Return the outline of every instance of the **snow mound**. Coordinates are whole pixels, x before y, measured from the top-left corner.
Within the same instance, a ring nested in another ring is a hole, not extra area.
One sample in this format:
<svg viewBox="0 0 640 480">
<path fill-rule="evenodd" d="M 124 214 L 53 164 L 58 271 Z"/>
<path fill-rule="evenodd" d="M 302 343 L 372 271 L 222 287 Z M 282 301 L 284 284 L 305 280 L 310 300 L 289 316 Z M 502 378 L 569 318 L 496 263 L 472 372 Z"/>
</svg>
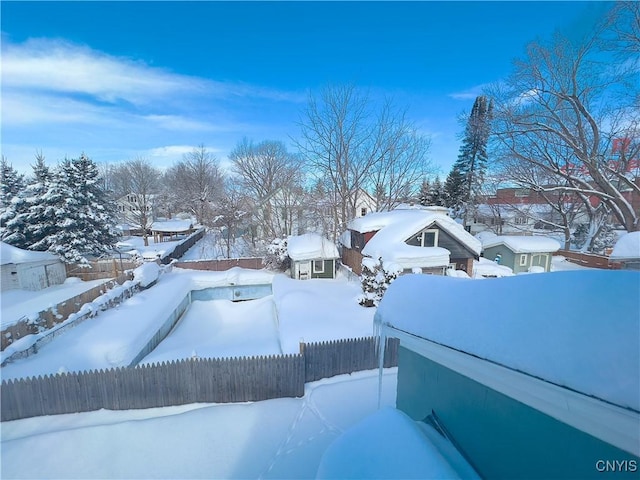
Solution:
<svg viewBox="0 0 640 480">
<path fill-rule="evenodd" d="M 142 288 L 146 288 L 150 286 L 159 279 L 160 271 L 160 266 L 155 262 L 148 262 L 136 268 L 133 272 L 134 277 L 134 281 L 138 282 Z"/>
<path fill-rule="evenodd" d="M 312 233 L 308 233 L 297 236 L 289 236 L 287 242 L 287 248 L 288 254 L 294 261 L 320 259 L 334 259 L 339 258 L 339 254 L 335 244 L 320 235 Z"/>
<path fill-rule="evenodd" d="M 364 419 L 346 431 L 329 446 L 323 455 L 317 473 L 316 479 L 386 479 L 391 478 L 414 479 L 436 478 L 440 479 L 460 478 L 456 471 L 412 419 L 402 412 L 390 407 L 385 407 Z"/>
<path fill-rule="evenodd" d="M 389 288 L 379 306 L 375 318 L 376 325 L 387 325 L 476 356 L 636 411 L 640 410 L 640 271 L 575 270 L 537 275 L 521 275 L 478 282 L 466 282 L 455 278 L 423 275 L 409 275 L 398 278 Z"/>
<path fill-rule="evenodd" d="M 58 261 L 58 257 L 48 252 L 33 251 L 21 249 L 3 242 L 0 242 L 0 264 L 4 265 L 9 264 L 16 264 L 32 262 L 47 261 Z"/>
<path fill-rule="evenodd" d="M 610 256 L 610 260 L 636 259 L 640 258 L 640 230 L 635 232 L 631 232 L 621 236 L 614 246 L 613 250 Z"/>
</svg>

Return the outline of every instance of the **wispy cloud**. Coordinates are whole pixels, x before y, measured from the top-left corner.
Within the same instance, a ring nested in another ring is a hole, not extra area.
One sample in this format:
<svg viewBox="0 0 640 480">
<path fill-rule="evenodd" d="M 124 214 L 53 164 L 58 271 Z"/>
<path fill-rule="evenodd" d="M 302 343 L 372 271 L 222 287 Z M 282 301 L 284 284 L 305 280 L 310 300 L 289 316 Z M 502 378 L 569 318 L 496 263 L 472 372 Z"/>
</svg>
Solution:
<svg viewBox="0 0 640 480">
<path fill-rule="evenodd" d="M 458 100 L 472 100 L 481 95 L 482 95 L 484 90 L 490 85 L 488 84 L 481 84 L 462 91 L 448 94 L 449 97 Z"/>
</svg>

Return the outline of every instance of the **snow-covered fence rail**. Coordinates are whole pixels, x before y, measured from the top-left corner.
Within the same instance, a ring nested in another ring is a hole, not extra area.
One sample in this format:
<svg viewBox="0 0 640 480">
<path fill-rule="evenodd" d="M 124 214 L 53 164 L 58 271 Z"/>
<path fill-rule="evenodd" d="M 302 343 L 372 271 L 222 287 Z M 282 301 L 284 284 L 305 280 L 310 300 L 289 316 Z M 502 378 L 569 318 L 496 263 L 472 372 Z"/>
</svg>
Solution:
<svg viewBox="0 0 640 480">
<path fill-rule="evenodd" d="M 212 271 L 224 271 L 236 267 L 259 270 L 264 268 L 263 259 L 262 257 L 247 257 L 243 258 L 228 259 L 214 260 L 206 260 L 183 262 L 178 262 L 173 265 L 177 267 L 188 269 Z"/>
<path fill-rule="evenodd" d="M 66 300 L 46 310 L 38 312 L 33 318 L 25 317 L 19 320 L 14 324 L 8 326 L 0 332 L 0 350 L 3 351 L 12 344 L 18 340 L 29 335 L 40 334 L 55 327 L 59 324 L 64 322 L 73 314 L 78 312 L 82 306 L 93 301 L 102 295 L 108 290 L 133 278 L 131 274 L 123 274 L 115 279 L 96 286 L 80 294 Z M 121 301 L 118 297 L 109 300 L 113 303 L 118 303 Z"/>
<path fill-rule="evenodd" d="M 190 235 L 180 243 L 171 250 L 166 252 L 160 259 L 162 264 L 168 264 L 172 261 L 181 257 L 198 241 L 205 235 L 206 231 L 204 228 L 200 228 L 200 229 Z"/>
<path fill-rule="evenodd" d="M 1 420 L 6 421 L 37 416 L 92 411 L 104 408 L 115 410 L 134 409 L 181 405 L 191 403 L 220 403 L 258 401 L 276 398 L 304 396 L 305 383 L 342 374 L 378 368 L 378 340 L 371 337 L 317 343 L 301 344 L 300 354 L 233 358 L 209 359 L 196 358 L 157 364 L 84 372 L 67 373 L 22 379 L 3 381 L 0 388 Z M 398 339 L 387 339 L 384 367 L 397 366 Z"/>
<path fill-rule="evenodd" d="M 306 344 L 302 342 L 300 346 L 305 362 L 305 381 L 309 382 L 342 374 L 351 373 L 355 371 L 368 370 L 378 368 L 379 364 L 378 345 L 378 340 L 372 336 L 363 338 L 339 340 Z M 385 368 L 397 366 L 398 339 L 388 338 L 385 345 L 384 364 Z"/>
</svg>

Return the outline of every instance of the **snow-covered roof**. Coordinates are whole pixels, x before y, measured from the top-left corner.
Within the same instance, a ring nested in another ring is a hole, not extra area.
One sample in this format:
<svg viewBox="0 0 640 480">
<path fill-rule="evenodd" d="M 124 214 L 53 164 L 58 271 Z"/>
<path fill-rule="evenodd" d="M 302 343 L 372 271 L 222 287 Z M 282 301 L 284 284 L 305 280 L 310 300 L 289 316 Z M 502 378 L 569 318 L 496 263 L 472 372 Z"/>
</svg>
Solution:
<svg viewBox="0 0 640 480">
<path fill-rule="evenodd" d="M 388 212 L 372 213 L 366 216 L 355 219 L 349 224 L 349 229 L 364 233 L 378 231 L 368 242 L 362 250 L 362 254 L 376 258 L 381 257 L 385 260 L 395 262 L 406 268 L 415 266 L 430 267 L 447 265 L 449 261 L 449 251 L 440 247 L 426 247 L 412 246 L 404 243 L 414 234 L 431 225 L 435 225 L 453 237 L 478 256 L 481 250 L 481 243 L 450 217 L 427 208 L 396 209 Z"/>
<path fill-rule="evenodd" d="M 609 258 L 615 260 L 640 259 L 640 230 L 622 235 L 616 243 Z"/>
<path fill-rule="evenodd" d="M 48 252 L 31 251 L 18 248 L 4 242 L 0 242 L 1 247 L 0 250 L 0 265 L 47 261 L 59 261 L 58 257 Z"/>
<path fill-rule="evenodd" d="M 177 220 L 169 220 L 171 221 L 153 222 L 151 228 L 152 231 L 165 232 L 184 232 L 189 230 L 193 228 L 193 225 L 191 221 Z"/>
<path fill-rule="evenodd" d="M 640 411 L 640 349 L 638 343 L 640 332 L 640 272 L 601 270 L 577 270 L 537 275 L 521 275 L 481 281 L 466 281 L 442 276 L 412 275 L 402 276 L 393 282 L 385 294 L 375 314 L 375 321 L 475 356 L 621 406 Z M 460 302 L 461 298 L 473 298 L 473 302 Z"/>
<path fill-rule="evenodd" d="M 490 237 L 483 241 L 482 245 L 484 249 L 503 244 L 515 253 L 538 253 L 555 252 L 560 249 L 560 244 L 554 239 L 542 236 L 496 236 L 494 237 Z"/>
<path fill-rule="evenodd" d="M 334 259 L 339 258 L 339 253 L 334 243 L 323 237 L 314 233 L 309 233 L 297 236 L 288 236 L 287 249 L 289 257 L 295 261 L 321 259 Z"/>
</svg>

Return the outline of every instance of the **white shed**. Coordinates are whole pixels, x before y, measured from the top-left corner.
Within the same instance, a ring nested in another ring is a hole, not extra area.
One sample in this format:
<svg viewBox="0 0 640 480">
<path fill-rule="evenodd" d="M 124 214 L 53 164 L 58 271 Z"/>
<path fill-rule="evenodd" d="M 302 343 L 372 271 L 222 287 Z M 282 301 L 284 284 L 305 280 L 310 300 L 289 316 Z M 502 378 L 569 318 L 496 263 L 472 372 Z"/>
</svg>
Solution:
<svg viewBox="0 0 640 480">
<path fill-rule="evenodd" d="M 64 265 L 57 256 L 47 252 L 38 252 L 21 249 L 0 241 L 0 254 L 1 276 L 0 286 L 2 291 L 13 289 L 38 290 L 54 285 L 61 284 L 66 280 L 66 270 Z"/>
</svg>

